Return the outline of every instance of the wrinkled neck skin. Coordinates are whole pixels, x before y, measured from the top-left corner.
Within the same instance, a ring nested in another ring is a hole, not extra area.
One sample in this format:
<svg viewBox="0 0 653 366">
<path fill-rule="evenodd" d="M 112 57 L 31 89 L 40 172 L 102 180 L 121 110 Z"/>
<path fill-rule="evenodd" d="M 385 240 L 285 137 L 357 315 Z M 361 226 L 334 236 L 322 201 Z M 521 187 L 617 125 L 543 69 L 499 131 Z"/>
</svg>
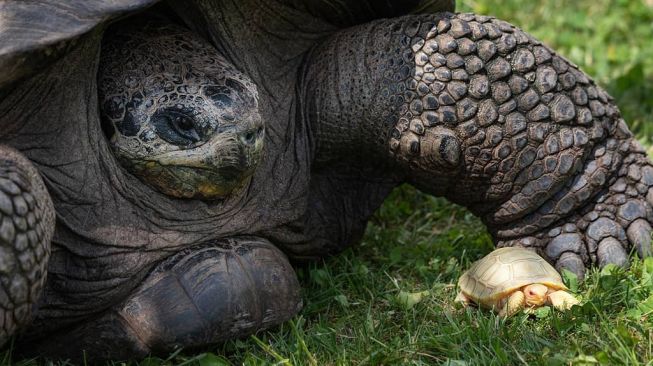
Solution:
<svg viewBox="0 0 653 366">
<path fill-rule="evenodd" d="M 569 213 L 584 206 L 610 183 L 612 173 L 618 170 L 624 157 L 641 152 L 607 94 L 571 64 L 525 33 L 502 21 L 469 14 L 442 13 L 428 16 L 417 15 L 372 22 L 334 34 L 312 51 L 303 74 L 303 99 L 305 115 L 311 128 L 316 166 L 346 161 L 351 164 L 373 164 L 380 161 L 389 162 L 387 169 L 400 173 L 405 181 L 424 191 L 465 206 L 482 219 L 497 240 L 506 240 L 543 230 Z"/>
<path fill-rule="evenodd" d="M 344 162 L 351 164 L 366 164 L 384 162 L 388 169 L 406 170 L 405 164 L 392 156 L 388 148 L 390 136 L 394 127 L 406 111 L 405 100 L 402 94 L 406 91 L 405 80 L 414 75 L 413 54 L 407 46 L 410 39 L 402 33 L 405 25 L 395 20 L 380 20 L 335 33 L 311 51 L 301 76 L 303 115 L 311 129 L 314 154 L 314 164 L 319 167 Z M 442 15 L 435 15 L 419 18 L 430 19 L 439 19 Z"/>
</svg>

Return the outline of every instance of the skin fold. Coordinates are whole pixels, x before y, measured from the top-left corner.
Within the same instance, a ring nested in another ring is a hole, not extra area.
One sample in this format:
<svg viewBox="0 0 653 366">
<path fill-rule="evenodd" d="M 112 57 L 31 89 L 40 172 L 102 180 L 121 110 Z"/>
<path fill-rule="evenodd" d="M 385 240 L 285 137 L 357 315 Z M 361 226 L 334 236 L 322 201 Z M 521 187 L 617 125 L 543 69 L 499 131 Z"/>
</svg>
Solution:
<svg viewBox="0 0 653 366">
<path fill-rule="evenodd" d="M 16 149 L 37 169 L 48 190 L 37 197 L 51 197 L 57 218 L 45 284 L 28 303 L 37 309 L 15 343 L 19 354 L 80 359 L 82 350 L 95 360 L 138 358 L 150 353 L 166 354 L 180 347 L 197 347 L 247 335 L 287 321 L 301 309 L 300 286 L 289 262 L 323 258 L 359 241 L 371 216 L 392 189 L 404 182 L 467 207 L 484 221 L 498 246 L 523 246 L 536 250 L 559 269 L 567 268 L 582 276 L 587 267 L 611 263 L 627 265 L 629 251 L 647 257 L 653 216 L 653 166 L 626 126 L 611 98 L 578 68 L 535 39 L 508 23 L 487 16 L 438 12 L 452 9 L 451 2 L 430 1 L 423 14 L 408 14 L 414 1 L 392 3 L 249 0 L 168 1 L 145 12 L 166 14 L 164 24 L 147 30 L 148 23 L 127 14 L 153 4 L 126 0 L 102 4 L 92 13 L 86 3 L 49 4 L 46 18 L 75 37 L 40 49 L 56 49 L 31 58 L 2 58 L 18 77 L 0 81 L 0 143 Z M 173 105 L 163 99 L 167 81 L 176 82 L 187 99 Z M 36 16 L 25 16 L 7 24 L 9 30 L 41 28 Z M 223 93 L 207 93 L 206 86 L 226 86 L 228 78 L 240 80 Z M 157 119 L 169 108 L 193 121 Z M 8 16 L 28 14 L 31 5 L 13 4 Z M 161 126 L 190 126 L 176 135 Z M 230 106 L 210 98 L 229 93 Z M 1 152 L 13 164 L 23 158 Z M 2 248 L 14 248 L 16 241 L 2 241 Z M 122 23 L 106 23 L 120 16 Z M 216 185 L 202 190 L 202 182 Z"/>
</svg>

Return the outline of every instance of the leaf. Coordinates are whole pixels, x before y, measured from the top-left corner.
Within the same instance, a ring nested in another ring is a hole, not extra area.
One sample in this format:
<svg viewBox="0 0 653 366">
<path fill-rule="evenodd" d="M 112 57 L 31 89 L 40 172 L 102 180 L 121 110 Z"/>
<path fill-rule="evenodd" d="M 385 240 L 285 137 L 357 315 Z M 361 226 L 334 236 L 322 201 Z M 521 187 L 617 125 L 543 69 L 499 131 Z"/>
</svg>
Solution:
<svg viewBox="0 0 653 366">
<path fill-rule="evenodd" d="M 626 313 L 626 317 L 633 320 L 637 321 L 641 320 L 643 314 L 642 313 L 639 309 L 629 309 Z"/>
<path fill-rule="evenodd" d="M 198 362 L 200 366 L 227 366 L 232 365 L 225 358 L 221 357 L 209 352 L 204 355 L 204 357 L 200 358 Z"/>
<path fill-rule="evenodd" d="M 543 319 L 549 317 L 551 313 L 551 307 L 547 306 L 543 306 L 533 310 L 533 314 L 539 319 Z"/>
<path fill-rule="evenodd" d="M 641 269 L 641 273 L 637 279 L 640 285 L 644 287 L 648 287 L 649 289 L 653 289 L 653 275 L 650 271 L 650 270 L 647 266 L 646 260 L 644 260 L 640 263 L 642 263 Z M 645 258 L 648 259 L 650 258 Z"/>
<path fill-rule="evenodd" d="M 600 275 L 601 277 L 610 276 L 612 275 L 619 270 L 619 267 L 612 263 L 609 263 L 603 267 L 600 272 Z"/>
<path fill-rule="evenodd" d="M 360 264 L 355 267 L 355 272 L 360 275 L 364 276 L 368 274 L 369 272 L 369 270 L 367 266 L 363 264 Z"/>
<path fill-rule="evenodd" d="M 653 257 L 646 257 L 643 262 L 644 272 L 650 276 L 651 275 L 653 275 Z"/>
<path fill-rule="evenodd" d="M 641 316 L 647 315 L 651 313 L 653 313 L 653 294 L 646 299 L 642 301 L 637 305 L 637 309 L 641 312 Z"/>
<path fill-rule="evenodd" d="M 576 366 L 576 365 L 580 366 L 591 365 L 595 365 L 599 363 L 599 362 L 594 356 L 590 355 L 580 355 L 571 360 L 571 364 Z"/>
<path fill-rule="evenodd" d="M 606 290 L 607 291 L 611 290 L 616 287 L 619 281 L 618 277 L 613 275 L 602 275 L 600 278 L 599 283 L 602 290 Z"/>
<path fill-rule="evenodd" d="M 607 365 L 611 363 L 610 360 L 608 353 L 604 351 L 598 351 L 594 356 L 599 363 L 599 364 L 606 365 Z"/>
<path fill-rule="evenodd" d="M 632 346 L 636 344 L 637 340 L 631 333 L 628 329 L 628 328 L 623 325 L 618 325 L 613 329 L 615 329 L 617 333 L 620 337 L 627 345 Z"/>
<path fill-rule="evenodd" d="M 562 275 L 563 281 L 568 288 L 573 292 L 576 293 L 578 290 L 578 278 L 576 274 L 566 269 L 562 269 Z"/>
<path fill-rule="evenodd" d="M 592 329 L 590 325 L 586 323 L 583 322 L 580 326 L 581 331 L 584 333 L 588 334 Z"/>
<path fill-rule="evenodd" d="M 423 300 L 424 297 L 430 295 L 430 291 L 415 292 L 411 292 L 401 291 L 397 296 L 398 303 L 406 309 L 410 309 Z"/>
<path fill-rule="evenodd" d="M 334 297 L 334 298 L 340 305 L 344 307 L 348 307 L 349 305 L 348 299 L 345 295 L 341 294 Z"/>
</svg>

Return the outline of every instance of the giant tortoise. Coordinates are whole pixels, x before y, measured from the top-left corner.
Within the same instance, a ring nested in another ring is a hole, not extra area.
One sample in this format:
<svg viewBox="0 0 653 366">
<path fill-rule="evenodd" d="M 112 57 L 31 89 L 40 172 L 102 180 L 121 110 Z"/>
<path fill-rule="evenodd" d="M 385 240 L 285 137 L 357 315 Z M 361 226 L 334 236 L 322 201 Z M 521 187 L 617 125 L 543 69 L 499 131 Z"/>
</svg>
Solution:
<svg viewBox="0 0 653 366">
<path fill-rule="evenodd" d="M 569 61 L 523 31 L 494 17 L 453 13 L 453 0 L 202 0 L 158 2 L 154 0 L 4 0 L 0 8 L 0 342 L 16 334 L 15 348 L 22 353 L 63 357 L 132 358 L 241 337 L 286 321 L 301 309 L 298 283 L 290 263 L 324 257 L 359 241 L 370 216 L 395 186 L 405 183 L 465 206 L 484 221 L 498 247 L 519 246 L 536 250 L 558 269 L 566 268 L 582 276 L 587 266 L 611 264 L 627 265 L 630 250 L 649 256 L 653 198 L 653 167 L 606 92 Z"/>
</svg>

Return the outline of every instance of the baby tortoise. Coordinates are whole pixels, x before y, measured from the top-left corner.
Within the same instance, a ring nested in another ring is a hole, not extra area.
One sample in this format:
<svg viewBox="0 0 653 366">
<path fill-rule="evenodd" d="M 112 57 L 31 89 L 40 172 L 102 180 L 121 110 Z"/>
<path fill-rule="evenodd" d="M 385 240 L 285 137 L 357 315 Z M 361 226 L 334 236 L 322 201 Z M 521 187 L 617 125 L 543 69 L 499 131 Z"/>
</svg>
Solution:
<svg viewBox="0 0 653 366">
<path fill-rule="evenodd" d="M 531 250 L 518 247 L 504 247 L 496 250 L 474 263 L 469 270 L 462 275 L 458 282 L 460 291 L 456 299 L 466 306 L 471 302 L 487 308 L 498 310 L 499 316 L 510 316 L 527 307 L 535 308 L 544 305 L 551 305 L 560 310 L 567 310 L 579 302 L 574 296 L 568 293 L 568 289 L 563 283 L 560 275 L 548 262 Z"/>
</svg>

